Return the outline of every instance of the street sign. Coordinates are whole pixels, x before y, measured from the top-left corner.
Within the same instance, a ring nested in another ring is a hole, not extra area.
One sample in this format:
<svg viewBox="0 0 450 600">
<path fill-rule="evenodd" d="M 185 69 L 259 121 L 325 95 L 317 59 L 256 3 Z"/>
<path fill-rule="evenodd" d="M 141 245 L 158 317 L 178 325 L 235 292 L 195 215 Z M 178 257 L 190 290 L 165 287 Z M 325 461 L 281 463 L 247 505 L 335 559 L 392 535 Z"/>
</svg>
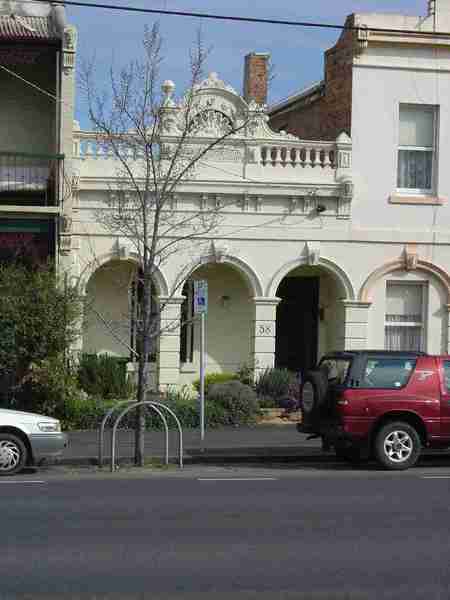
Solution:
<svg viewBox="0 0 450 600">
<path fill-rule="evenodd" d="M 208 296 L 208 285 L 206 280 L 194 280 L 194 314 L 207 314 Z"/>
</svg>

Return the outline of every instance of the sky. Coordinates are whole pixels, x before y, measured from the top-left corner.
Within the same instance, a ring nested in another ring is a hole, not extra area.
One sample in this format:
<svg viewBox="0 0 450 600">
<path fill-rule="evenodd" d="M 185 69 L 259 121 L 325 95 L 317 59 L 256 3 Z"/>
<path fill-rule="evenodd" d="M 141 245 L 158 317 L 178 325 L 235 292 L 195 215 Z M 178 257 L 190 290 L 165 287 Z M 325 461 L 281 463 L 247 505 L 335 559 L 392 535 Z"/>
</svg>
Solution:
<svg viewBox="0 0 450 600">
<path fill-rule="evenodd" d="M 118 67 L 141 54 L 144 25 L 152 25 L 155 20 L 159 21 L 164 44 L 162 52 L 163 62 L 161 69 L 162 79 L 172 79 L 177 87 L 177 92 L 181 92 L 188 82 L 189 52 L 200 26 L 205 44 L 211 48 L 206 67 L 206 73 L 214 71 L 228 84 L 232 85 L 237 92 L 242 93 L 244 56 L 250 52 L 268 52 L 271 56 L 275 76 L 269 88 L 269 105 L 323 78 L 323 51 L 335 44 L 340 31 L 261 24 L 238 23 L 174 16 L 157 16 L 79 7 L 67 7 L 67 20 L 78 28 L 78 60 L 95 58 L 98 74 L 107 73 L 112 63 Z M 214 14 L 343 24 L 347 15 L 356 12 L 375 12 L 426 15 L 427 0 L 288 0 L 159 0 L 98 0 L 103 3 L 135 7 L 210 13 Z M 81 94 L 77 94 L 76 117 L 84 129 L 90 128 Z"/>
</svg>

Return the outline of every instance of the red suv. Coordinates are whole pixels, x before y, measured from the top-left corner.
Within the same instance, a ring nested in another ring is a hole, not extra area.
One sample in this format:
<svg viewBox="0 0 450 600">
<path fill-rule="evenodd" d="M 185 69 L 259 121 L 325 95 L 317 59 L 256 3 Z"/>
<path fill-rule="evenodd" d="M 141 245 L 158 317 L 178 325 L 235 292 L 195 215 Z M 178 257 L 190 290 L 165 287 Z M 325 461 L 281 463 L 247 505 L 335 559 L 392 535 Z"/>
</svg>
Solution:
<svg viewBox="0 0 450 600">
<path fill-rule="evenodd" d="M 450 355 L 434 356 L 416 352 L 368 351 L 346 351 L 324 355 L 317 368 L 308 372 L 303 381 L 301 399 L 303 422 L 297 426 L 300 432 L 309 434 L 313 437 L 321 437 L 325 449 L 332 447 L 338 456 L 346 459 L 367 458 L 373 456 L 386 468 L 396 470 L 408 469 L 418 461 L 422 447 L 435 448 L 450 448 Z"/>
</svg>

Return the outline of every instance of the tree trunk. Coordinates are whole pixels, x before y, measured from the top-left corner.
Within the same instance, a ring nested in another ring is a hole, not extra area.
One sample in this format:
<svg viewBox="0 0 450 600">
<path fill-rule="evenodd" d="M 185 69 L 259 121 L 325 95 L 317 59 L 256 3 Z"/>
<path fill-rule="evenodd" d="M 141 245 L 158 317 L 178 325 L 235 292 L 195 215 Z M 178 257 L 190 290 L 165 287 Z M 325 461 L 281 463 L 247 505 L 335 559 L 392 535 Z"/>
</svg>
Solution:
<svg viewBox="0 0 450 600">
<path fill-rule="evenodd" d="M 136 411 L 135 428 L 135 464 L 138 466 L 143 466 L 145 454 L 145 417 L 146 409 L 145 404 L 137 407 Z M 148 363 L 145 359 L 142 352 L 139 358 L 138 379 L 137 402 L 142 402 L 146 400 L 146 393 L 148 374 Z"/>
<path fill-rule="evenodd" d="M 144 272 L 143 293 L 143 297 L 141 321 L 142 325 L 141 332 L 141 350 L 139 356 L 138 380 L 137 401 L 142 402 L 146 400 L 149 380 L 149 362 L 151 339 L 151 278 L 149 273 L 148 265 Z M 147 410 L 146 406 L 142 405 L 136 409 L 135 434 L 135 464 L 138 466 L 144 466 L 145 450 L 145 417 Z"/>
</svg>

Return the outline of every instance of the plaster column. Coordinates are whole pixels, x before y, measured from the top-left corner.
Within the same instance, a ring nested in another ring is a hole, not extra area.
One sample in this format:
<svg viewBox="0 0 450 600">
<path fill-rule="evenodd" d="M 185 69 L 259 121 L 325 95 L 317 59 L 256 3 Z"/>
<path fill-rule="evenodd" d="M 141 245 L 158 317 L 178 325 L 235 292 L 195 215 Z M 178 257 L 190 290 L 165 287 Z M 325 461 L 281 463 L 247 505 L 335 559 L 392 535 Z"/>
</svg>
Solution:
<svg viewBox="0 0 450 600">
<path fill-rule="evenodd" d="M 69 25 L 64 28 L 60 58 L 59 70 L 60 82 L 57 109 L 57 124 L 58 128 L 56 142 L 57 153 L 65 156 L 59 175 L 59 190 L 61 215 L 57 222 L 57 228 L 56 232 L 58 243 L 57 249 L 60 268 L 66 271 L 70 269 L 72 248 L 72 225 L 73 217 L 72 213 L 73 193 L 72 187 L 73 167 L 73 151 L 74 147 L 73 136 L 76 74 L 75 70 L 77 41 L 77 32 L 75 27 Z"/>
<path fill-rule="evenodd" d="M 282 299 L 275 297 L 254 297 L 255 311 L 253 341 L 253 357 L 256 377 L 265 369 L 269 367 L 273 367 L 275 362 L 275 346 L 276 324 L 276 307 Z"/>
<path fill-rule="evenodd" d="M 362 350 L 367 349 L 368 335 L 368 319 L 371 303 L 366 302 L 348 301 L 343 301 L 343 316 L 342 329 L 339 337 L 341 344 L 341 350 Z"/>
<path fill-rule="evenodd" d="M 172 297 L 159 297 L 159 303 L 161 308 L 160 319 L 161 333 L 159 339 L 158 366 L 158 375 L 159 387 L 161 390 L 169 386 L 178 384 L 180 371 L 180 332 L 181 306 L 185 299 L 182 295 Z"/>
</svg>

